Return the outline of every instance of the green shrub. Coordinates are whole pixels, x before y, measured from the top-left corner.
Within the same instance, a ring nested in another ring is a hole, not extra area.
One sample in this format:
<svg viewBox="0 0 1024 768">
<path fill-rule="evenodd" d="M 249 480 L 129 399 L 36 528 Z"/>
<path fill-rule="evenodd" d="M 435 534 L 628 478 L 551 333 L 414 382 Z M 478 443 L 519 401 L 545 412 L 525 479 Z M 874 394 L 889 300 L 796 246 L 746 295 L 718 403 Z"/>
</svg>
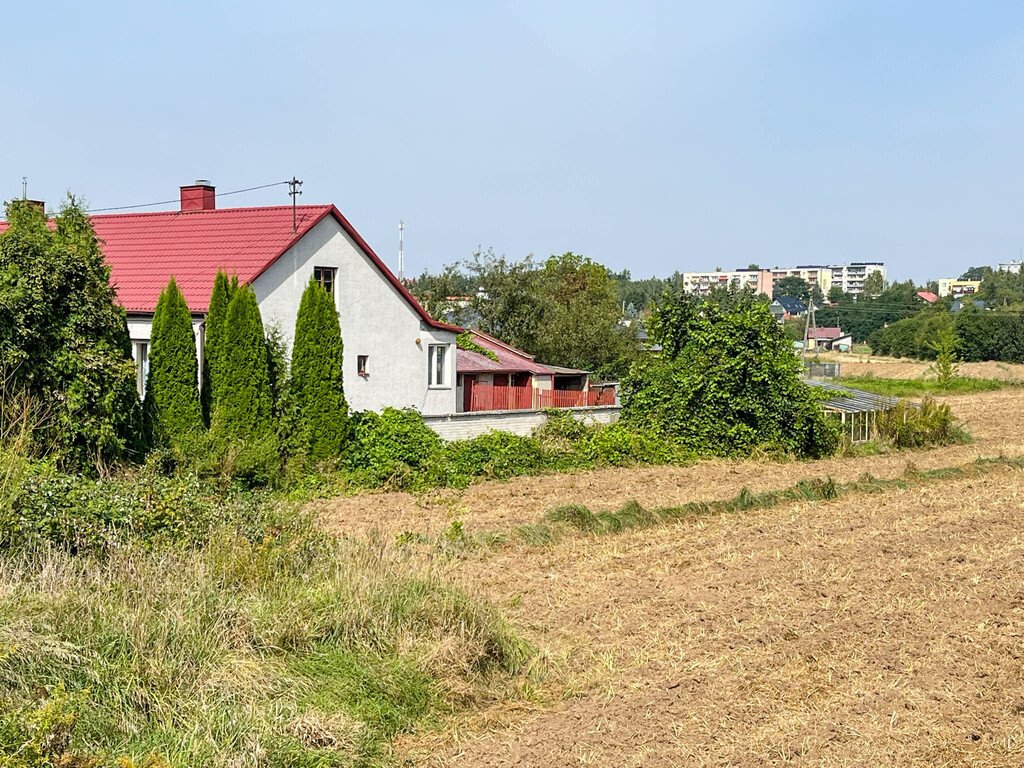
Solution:
<svg viewBox="0 0 1024 768">
<path fill-rule="evenodd" d="M 160 295 L 153 318 L 147 383 L 144 409 L 150 446 L 170 445 L 181 456 L 191 438 L 204 427 L 198 388 L 198 361 L 191 314 L 173 276 L 168 285 Z"/>
<path fill-rule="evenodd" d="M 674 441 L 648 431 L 639 430 L 624 422 L 619 422 L 607 426 L 593 429 L 583 449 L 585 457 L 596 466 L 628 466 L 640 464 L 664 464 L 675 463 L 689 458 L 690 454 L 676 445 Z"/>
<path fill-rule="evenodd" d="M 701 455 L 745 455 L 757 448 L 772 446 L 801 457 L 818 457 L 833 453 L 839 444 L 838 432 L 818 404 L 818 396 L 800 380 L 801 367 L 781 329 L 762 300 L 740 294 L 724 305 L 711 300 L 696 304 L 686 296 L 667 295 L 655 312 L 654 337 L 666 350 L 659 356 L 646 358 L 635 364 L 622 386 L 622 421 L 641 433 L 658 435 Z"/>
<path fill-rule="evenodd" d="M 539 441 L 535 438 L 515 435 L 507 432 L 492 431 L 468 440 L 450 442 L 445 447 L 446 460 L 444 464 L 448 485 L 463 486 L 476 479 L 506 479 L 517 476 L 535 474 L 546 468 L 544 454 Z"/>
<path fill-rule="evenodd" d="M 441 455 L 442 439 L 427 426 L 416 411 L 387 408 L 382 413 L 362 412 L 352 415 L 353 443 L 345 458 L 347 467 L 356 472 L 366 483 L 375 486 L 409 487 L 423 482 L 424 475 L 432 459 L 436 462 Z"/>
<path fill-rule="evenodd" d="M 20 492 L 7 512 L 0 511 L 0 550 L 22 549 L 48 545 L 76 552 L 97 552 L 131 539 L 189 544 L 201 542 L 215 518 L 228 516 L 223 500 L 203 485 L 197 477 L 187 475 L 167 476 L 158 472 L 156 457 L 144 470 L 122 478 L 98 480 L 65 474 L 49 464 L 36 464 L 20 485 Z"/>
<path fill-rule="evenodd" d="M 899 401 L 895 407 L 889 411 L 879 414 L 876 423 L 877 437 L 900 449 L 917 448 L 935 445 L 947 445 L 968 442 L 971 438 L 953 416 L 948 404 L 940 404 L 930 398 L 926 398 L 918 407 L 904 400 Z"/>
<path fill-rule="evenodd" d="M 348 409 L 343 390 L 343 347 L 338 315 L 332 298 L 315 279 L 311 279 L 303 294 L 298 312 L 291 366 L 291 392 L 296 412 L 297 426 L 309 461 L 315 463 L 330 459 L 338 459 L 349 432 Z"/>
</svg>

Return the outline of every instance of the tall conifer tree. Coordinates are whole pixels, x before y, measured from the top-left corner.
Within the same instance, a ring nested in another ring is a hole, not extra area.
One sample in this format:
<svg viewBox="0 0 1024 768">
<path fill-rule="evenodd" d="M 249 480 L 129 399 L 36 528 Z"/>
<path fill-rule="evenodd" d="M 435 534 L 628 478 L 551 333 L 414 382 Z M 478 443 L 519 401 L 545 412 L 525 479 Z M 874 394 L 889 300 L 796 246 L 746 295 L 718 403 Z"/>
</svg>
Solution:
<svg viewBox="0 0 1024 768">
<path fill-rule="evenodd" d="M 298 422 L 309 460 L 314 462 L 338 457 L 348 432 L 347 406 L 343 388 L 343 347 L 338 314 L 331 297 L 316 280 L 311 280 L 304 292 L 298 312 L 291 368 L 291 387 L 298 417 Z"/>
<path fill-rule="evenodd" d="M 198 387 L 198 363 L 191 314 L 173 276 L 157 302 L 152 327 L 149 358 L 149 372 L 146 385 L 145 408 L 151 439 L 157 443 L 167 443 L 176 448 L 186 449 L 190 438 L 203 428 L 203 424 Z"/>
<path fill-rule="evenodd" d="M 222 350 L 221 341 L 223 337 L 229 302 L 238 287 L 237 277 L 230 278 L 222 271 L 217 272 L 211 296 L 206 320 L 203 377 L 201 396 L 204 418 L 208 424 L 215 406 L 217 380 L 220 364 L 219 356 Z"/>
<path fill-rule="evenodd" d="M 227 436 L 244 440 L 258 440 L 273 432 L 272 397 L 263 324 L 254 293 L 248 285 L 243 285 L 236 291 L 229 304 L 217 362 L 220 366 L 219 373 L 215 374 L 216 400 L 213 419 L 216 429 Z"/>
</svg>

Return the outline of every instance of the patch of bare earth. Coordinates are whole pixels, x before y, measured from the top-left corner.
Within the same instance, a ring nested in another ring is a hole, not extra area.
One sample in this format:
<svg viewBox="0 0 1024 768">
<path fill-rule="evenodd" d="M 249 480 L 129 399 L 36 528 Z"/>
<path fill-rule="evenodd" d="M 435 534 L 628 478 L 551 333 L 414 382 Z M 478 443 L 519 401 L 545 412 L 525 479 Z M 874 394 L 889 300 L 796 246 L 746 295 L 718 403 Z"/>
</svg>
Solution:
<svg viewBox="0 0 1024 768">
<path fill-rule="evenodd" d="M 573 536 L 550 548 L 513 547 L 450 565 L 453 577 L 499 604 L 530 639 L 562 661 L 567 698 L 548 707 L 487 712 L 444 732 L 406 745 L 413 764 L 456 766 L 725 766 L 808 765 L 849 766 L 1018 766 L 1024 764 L 1024 547 L 1021 472 L 1003 467 L 976 478 L 925 484 L 909 490 L 694 519 L 610 537 Z"/>
<path fill-rule="evenodd" d="M 692 501 L 731 498 L 745 487 L 757 492 L 787 487 L 804 478 L 831 476 L 838 481 L 852 481 L 867 472 L 879 477 L 896 477 L 905 472 L 908 464 L 924 469 L 960 465 L 982 456 L 1024 454 L 1024 390 L 1011 389 L 947 398 L 955 413 L 967 426 L 976 440 L 970 445 L 880 456 L 785 463 L 761 461 L 702 461 L 692 466 L 608 469 L 568 474 L 518 478 L 505 482 L 484 482 L 461 492 L 446 490 L 420 496 L 404 493 L 367 493 L 314 502 L 326 527 L 336 532 L 361 534 L 376 528 L 389 536 L 405 531 L 436 534 L 458 517 L 468 530 L 500 529 L 537 521 L 547 509 L 561 504 L 580 503 L 595 509 L 617 508 L 633 498 L 646 507 L 671 506 Z"/>
</svg>

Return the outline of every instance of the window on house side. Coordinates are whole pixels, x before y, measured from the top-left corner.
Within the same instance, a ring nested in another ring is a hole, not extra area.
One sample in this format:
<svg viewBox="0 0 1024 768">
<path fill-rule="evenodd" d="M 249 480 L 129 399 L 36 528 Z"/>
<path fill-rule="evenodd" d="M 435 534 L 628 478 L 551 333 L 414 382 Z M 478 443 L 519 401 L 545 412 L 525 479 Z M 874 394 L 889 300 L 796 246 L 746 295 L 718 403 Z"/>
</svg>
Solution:
<svg viewBox="0 0 1024 768">
<path fill-rule="evenodd" d="M 357 374 L 364 377 L 368 376 L 368 355 L 357 355 Z"/>
<path fill-rule="evenodd" d="M 428 349 L 428 382 L 430 387 L 443 387 L 447 386 L 445 362 L 446 360 L 447 345 L 430 345 Z"/>
<path fill-rule="evenodd" d="M 332 296 L 334 296 L 334 291 L 336 272 L 336 268 L 330 267 L 314 267 L 313 272 L 314 279 Z"/>
<path fill-rule="evenodd" d="M 137 370 L 137 390 L 140 398 L 145 397 L 147 379 L 149 370 L 148 350 L 149 342 L 139 341 L 134 343 L 135 349 L 135 359 Z"/>
</svg>

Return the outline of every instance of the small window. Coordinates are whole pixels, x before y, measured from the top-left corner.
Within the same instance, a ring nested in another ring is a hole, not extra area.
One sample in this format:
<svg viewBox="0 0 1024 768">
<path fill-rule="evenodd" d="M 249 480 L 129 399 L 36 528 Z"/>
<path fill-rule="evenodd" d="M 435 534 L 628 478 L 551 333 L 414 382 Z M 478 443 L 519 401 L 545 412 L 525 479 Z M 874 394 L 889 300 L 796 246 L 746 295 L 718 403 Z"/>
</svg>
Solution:
<svg viewBox="0 0 1024 768">
<path fill-rule="evenodd" d="M 313 274 L 314 279 L 322 286 L 329 295 L 334 296 L 334 291 L 336 272 L 336 268 L 330 267 L 314 267 Z"/>
<path fill-rule="evenodd" d="M 446 356 L 448 345 L 430 345 L 428 349 L 428 382 L 430 387 L 444 387 L 448 386 L 446 375 Z"/>
<path fill-rule="evenodd" d="M 359 376 L 368 377 L 368 355 L 357 355 L 357 372 Z"/>
<path fill-rule="evenodd" d="M 135 352 L 135 359 L 137 370 L 137 390 L 140 398 L 144 398 L 149 369 L 148 350 L 149 342 L 142 341 L 134 342 Z"/>
</svg>

